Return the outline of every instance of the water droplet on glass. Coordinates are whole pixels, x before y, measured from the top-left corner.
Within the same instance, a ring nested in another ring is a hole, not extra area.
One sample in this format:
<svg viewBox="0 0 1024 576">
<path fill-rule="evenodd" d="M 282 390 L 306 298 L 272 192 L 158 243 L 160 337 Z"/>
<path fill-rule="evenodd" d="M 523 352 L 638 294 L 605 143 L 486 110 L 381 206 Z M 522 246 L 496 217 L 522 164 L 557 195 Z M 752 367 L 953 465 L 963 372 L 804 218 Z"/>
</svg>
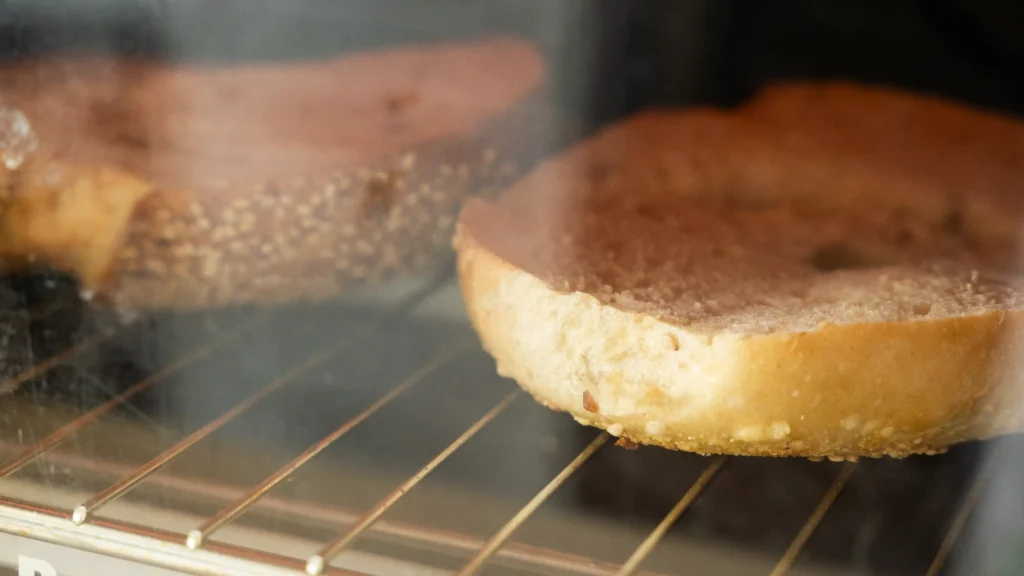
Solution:
<svg viewBox="0 0 1024 576">
<path fill-rule="evenodd" d="M 138 311 L 133 309 L 118 308 L 114 311 L 118 321 L 123 325 L 129 325 L 135 323 L 139 317 Z"/>
<path fill-rule="evenodd" d="M 0 102 L 0 159 L 8 170 L 15 170 L 20 167 L 28 155 L 35 151 L 38 146 L 38 140 L 28 120 L 22 112 L 4 105 Z"/>
</svg>

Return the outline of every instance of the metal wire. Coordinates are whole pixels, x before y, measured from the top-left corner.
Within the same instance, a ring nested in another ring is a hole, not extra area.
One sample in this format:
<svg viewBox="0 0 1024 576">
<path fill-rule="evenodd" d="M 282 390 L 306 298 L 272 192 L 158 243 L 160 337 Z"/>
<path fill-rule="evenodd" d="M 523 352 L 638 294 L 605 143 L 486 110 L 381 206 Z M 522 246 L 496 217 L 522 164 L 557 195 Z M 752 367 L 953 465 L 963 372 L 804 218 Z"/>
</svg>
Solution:
<svg viewBox="0 0 1024 576">
<path fill-rule="evenodd" d="M 661 540 L 671 527 L 706 487 L 726 462 L 726 457 L 717 457 L 704 471 L 653 531 L 637 548 L 634 552 L 618 571 L 617 576 L 629 576 L 635 573 L 640 565 Z"/>
<path fill-rule="evenodd" d="M 846 462 L 843 466 L 836 478 L 817 506 L 789 546 L 772 571 L 769 576 L 782 576 L 789 571 L 800 552 L 831 506 L 835 501 L 852 475 L 856 468 L 856 463 Z"/>
<path fill-rule="evenodd" d="M 47 452 L 89 424 L 97 420 L 114 408 L 169 376 L 235 339 L 242 334 L 269 320 L 271 316 L 267 315 L 245 322 L 222 334 L 204 346 L 195 349 L 178 360 L 164 367 L 93 409 L 61 427 L 35 444 L 27 448 L 12 460 L 0 467 L 0 478 L 8 476 L 16 472 L 36 458 Z"/>
<path fill-rule="evenodd" d="M 478 551 L 485 542 L 480 538 L 433 527 L 414 525 L 380 519 L 369 527 L 364 534 L 387 540 L 394 540 L 429 551 L 439 551 L 446 554 L 458 552 L 472 553 Z M 495 553 L 495 557 L 511 562 L 537 568 L 590 576 L 613 576 L 620 567 L 584 556 L 520 543 L 510 542 Z M 276 517 L 307 521 L 311 520 L 330 525 L 355 525 L 366 513 L 320 503 L 276 497 L 270 493 L 259 501 L 260 509 L 274 513 Z M 203 500 L 211 498 L 221 501 L 229 501 L 239 497 L 247 491 L 238 487 L 208 480 L 171 475 L 157 472 L 146 480 L 154 485 L 187 496 Z M 97 477 L 121 477 L 134 469 L 118 462 L 62 452 L 52 455 L 52 461 L 58 466 Z M 67 512 L 36 505 L 50 515 L 66 519 Z M 203 546 L 202 550 L 219 546 L 219 542 L 211 541 Z M 168 540 L 172 543 L 180 542 L 180 534 Z M 0 506 L 11 500 L 0 496 Z M 103 522 L 98 519 L 93 519 L 97 525 Z M 331 569 L 326 567 L 324 573 L 329 573 Z M 0 450 L 5 443 L 0 442 Z"/>
<path fill-rule="evenodd" d="M 536 510 L 551 495 L 599 449 L 610 439 L 608 433 L 602 432 L 595 437 L 593 441 L 548 484 L 542 489 L 486 543 L 482 549 L 458 572 L 458 576 L 469 576 L 476 573 L 505 542 L 511 534 L 523 524 Z"/>
<path fill-rule="evenodd" d="M 241 575 L 262 574 L 300 574 L 302 561 L 267 551 L 223 543 L 213 543 L 198 554 L 173 545 L 180 536 L 162 529 L 136 524 L 121 520 L 101 519 L 83 526 L 69 526 L 63 513 L 37 504 L 0 497 L 0 529 L 15 534 L 31 534 L 36 539 L 60 545 L 88 550 L 96 542 L 102 542 L 101 554 L 192 573 Z M 354 572 L 333 567 L 329 576 L 360 576 Z M 209 568 L 216 565 L 215 572 Z"/>
<path fill-rule="evenodd" d="M 511 405 L 514 400 L 519 397 L 520 391 L 515 391 L 479 419 L 418 472 L 385 497 L 359 519 L 349 531 L 326 545 L 316 554 L 310 557 L 306 564 L 306 572 L 311 576 L 316 576 L 322 573 L 327 563 L 357 538 L 389 509 L 431 472 L 484 427 Z"/>
<path fill-rule="evenodd" d="M 93 334 L 61 352 L 39 362 L 0 384 L 0 389 L 7 390 L 15 390 L 22 384 L 45 373 L 54 367 L 66 363 L 70 359 L 85 351 L 114 336 L 116 331 Z"/>
<path fill-rule="evenodd" d="M 369 511 L 358 515 L 345 512 L 353 520 L 333 519 L 334 524 L 352 523 L 352 527 L 337 540 L 346 540 L 338 550 L 327 554 L 326 563 L 357 537 L 370 531 L 401 535 L 466 551 L 477 550 L 481 563 L 495 555 L 515 561 L 576 571 L 582 574 L 611 575 L 617 567 L 585 558 L 512 543 L 499 550 L 508 536 L 521 524 L 588 458 L 608 439 L 602 434 L 505 526 L 506 535 L 498 534 L 487 543 L 475 538 L 377 521 L 384 513 L 454 452 L 509 406 L 522 393 L 517 390 L 483 416 L 422 469 Z M 132 534 L 155 534 L 145 528 L 92 517 L 92 513 L 106 504 L 119 498 L 146 479 L 164 477 L 155 473 L 174 458 L 258 402 L 322 360 L 321 355 L 314 355 L 215 420 L 143 465 L 135 468 L 122 467 L 112 476 L 122 475 L 103 491 L 92 496 L 76 508 L 72 516 L 76 524 L 91 521 L 78 532 L 85 538 L 91 527 L 110 528 Z M 29 462 L 47 452 L 111 410 L 170 375 L 234 339 L 251 326 L 243 323 L 202 348 L 191 351 L 184 356 L 67 424 L 29 448 L 22 450 L 0 469 L 0 476 L 12 474 Z M 19 376 L 17 383 L 32 379 L 54 366 L 100 343 L 115 334 L 100 334 L 80 342 L 77 346 L 35 366 L 31 372 Z M 203 546 L 195 554 L 210 550 L 240 558 L 261 558 L 271 564 L 283 565 L 254 550 L 223 545 L 218 542 L 203 543 L 201 538 L 197 543 Z M 437 288 L 435 282 L 392 310 L 386 318 L 396 317 L 413 308 Z M 236 492 L 238 501 L 248 501 L 239 510 L 246 510 L 253 500 L 251 490 L 244 493 Z M 159 540 L 180 542 L 180 536 L 160 533 Z M 330 440 L 324 439 L 304 455 L 323 449 Z M 237 516 L 229 513 L 213 530 Z M 330 567 L 323 567 L 324 574 L 344 572 Z M 51 515 L 63 515 L 59 510 L 50 510 Z M 486 553 L 488 545 L 495 548 Z M 369 409 L 363 418 L 373 413 Z M 205 538 L 212 532 L 203 532 Z"/>
<path fill-rule="evenodd" d="M 433 371 L 465 350 L 467 343 L 461 342 L 433 358 L 401 382 L 385 395 L 331 433 L 314 444 L 290 462 L 272 474 L 254 488 L 221 510 L 187 535 L 186 546 L 191 549 L 196 549 L 219 528 L 237 518 L 269 491 L 330 445 L 403 393 L 422 380 Z"/>
<path fill-rule="evenodd" d="M 978 474 L 970 489 L 965 497 L 936 554 L 926 573 L 926 576 L 938 576 L 945 565 L 967 521 L 976 507 L 994 471 L 994 460 L 990 458 Z"/>
<path fill-rule="evenodd" d="M 85 522 L 89 514 L 107 503 L 120 497 L 173 459 L 275 392 L 289 384 L 309 370 L 326 361 L 353 341 L 353 335 L 345 335 L 319 351 L 310 355 L 286 372 L 206 425 L 187 436 L 173 446 L 137 468 L 131 473 L 73 509 L 71 520 L 79 525 Z M 369 332 L 381 330 L 388 322 L 407 314 L 437 290 L 445 278 L 439 273 L 397 306 Z"/>
<path fill-rule="evenodd" d="M 300 376 L 325 361 L 352 342 L 352 336 L 346 335 L 319 351 L 308 356 L 302 361 L 280 376 L 215 419 L 186 437 L 148 462 L 135 469 L 132 473 L 87 500 L 73 509 L 72 520 L 77 524 L 82 524 L 90 513 L 127 492 L 151 474 L 191 447 L 231 421 L 270 395 L 294 381 Z"/>
</svg>

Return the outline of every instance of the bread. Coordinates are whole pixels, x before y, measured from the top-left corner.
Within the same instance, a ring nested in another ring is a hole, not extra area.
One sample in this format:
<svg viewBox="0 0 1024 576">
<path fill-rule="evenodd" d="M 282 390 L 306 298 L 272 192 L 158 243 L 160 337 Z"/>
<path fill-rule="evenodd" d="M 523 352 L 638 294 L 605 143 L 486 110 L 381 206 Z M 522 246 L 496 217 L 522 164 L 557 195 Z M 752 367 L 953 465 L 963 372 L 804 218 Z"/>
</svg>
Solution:
<svg viewBox="0 0 1024 576">
<path fill-rule="evenodd" d="M 123 308 L 192 308 L 333 298 L 352 285 L 429 267 L 447 252 L 461 199 L 500 188 L 526 164 L 545 110 L 543 61 L 530 44 L 508 38 L 465 43 L 393 48 L 311 62 L 278 62 L 240 65 L 182 64 L 103 58 L 34 59 L 5 64 L 0 70 L 0 96 L 8 107 L 7 118 L 19 111 L 35 131 L 21 146 L 32 153 L 13 158 L 16 169 L 0 169 L 0 258 L 13 270 L 32 265 L 58 269 L 79 279 L 84 292 Z"/>
<path fill-rule="evenodd" d="M 460 284 L 473 325 L 502 374 L 516 380 L 540 402 L 621 438 L 624 444 L 643 443 L 702 453 L 843 458 L 937 452 L 954 443 L 1018 431 L 1024 427 L 1024 409 L 1017 337 L 1024 322 L 1022 285 L 1014 258 L 1024 206 L 1024 122 L 927 96 L 843 83 L 798 83 L 770 86 L 738 109 L 655 110 L 634 116 L 538 167 L 496 201 L 473 200 L 461 212 L 456 238 Z"/>
</svg>

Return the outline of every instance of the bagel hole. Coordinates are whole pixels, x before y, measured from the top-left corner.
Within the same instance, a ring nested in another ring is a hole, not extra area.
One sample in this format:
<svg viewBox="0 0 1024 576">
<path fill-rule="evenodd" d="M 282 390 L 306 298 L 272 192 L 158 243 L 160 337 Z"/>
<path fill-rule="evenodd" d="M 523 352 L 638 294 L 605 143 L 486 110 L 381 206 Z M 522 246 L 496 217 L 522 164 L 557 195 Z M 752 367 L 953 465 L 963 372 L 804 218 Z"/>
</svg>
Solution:
<svg viewBox="0 0 1024 576">
<path fill-rule="evenodd" d="M 843 270 L 851 270 L 877 268 L 888 266 L 894 264 L 892 260 L 877 252 L 864 247 L 842 242 L 837 242 L 822 246 L 813 252 L 809 259 L 810 264 L 816 269 L 823 272 L 833 272 Z"/>
</svg>

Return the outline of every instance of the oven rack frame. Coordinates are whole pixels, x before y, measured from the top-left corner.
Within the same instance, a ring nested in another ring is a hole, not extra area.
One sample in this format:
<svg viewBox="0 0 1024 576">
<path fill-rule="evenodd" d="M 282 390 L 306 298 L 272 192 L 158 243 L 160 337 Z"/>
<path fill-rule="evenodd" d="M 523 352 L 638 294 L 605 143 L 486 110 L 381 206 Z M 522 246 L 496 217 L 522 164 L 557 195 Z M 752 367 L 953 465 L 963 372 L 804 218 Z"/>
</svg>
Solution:
<svg viewBox="0 0 1024 576">
<path fill-rule="evenodd" d="M 641 570 L 642 563 L 733 456 L 709 457 L 706 468 L 622 564 L 616 565 L 555 550 L 511 542 L 510 537 L 560 486 L 612 438 L 605 432 L 598 432 L 584 448 L 486 541 L 470 536 L 380 520 L 381 516 L 436 468 L 524 394 L 515 390 L 488 410 L 426 464 L 366 511 L 330 510 L 277 499 L 266 494 L 326 448 L 409 389 L 435 369 L 471 349 L 475 343 L 461 340 L 426 362 L 371 404 L 250 489 L 208 485 L 192 486 L 193 490 L 222 492 L 231 503 L 187 533 L 174 533 L 142 525 L 94 517 L 95 513 L 124 496 L 144 480 L 169 481 L 156 473 L 171 461 L 278 390 L 283 389 L 351 343 L 352 336 L 343 337 L 316 350 L 217 417 L 138 467 L 121 470 L 118 479 L 68 511 L 3 495 L 3 481 L 133 397 L 237 339 L 273 321 L 276 313 L 271 310 L 241 321 L 100 404 L 27 447 L 0 446 L 0 454 L 17 452 L 0 463 L 0 532 L 159 567 L 197 574 L 290 574 L 359 576 L 364 573 L 331 566 L 331 561 L 367 532 L 380 532 L 396 538 L 427 543 L 471 554 L 456 576 L 472 576 L 494 560 L 589 576 L 661 575 Z M 337 535 L 304 561 L 247 547 L 210 541 L 210 537 L 258 503 L 323 515 L 338 526 Z M 785 576 L 857 468 L 857 463 L 846 461 L 771 571 L 770 576 Z M 958 507 L 925 576 L 939 576 L 992 475 L 992 465 L 983 465 Z M 72 360 L 119 333 L 117 329 L 97 332 L 23 370 L 0 385 L 10 390 Z M 390 319 L 402 318 L 438 290 L 445 280 L 438 278 L 412 294 L 391 312 Z M 56 301 L 22 312 L 30 319 L 46 318 L 64 305 Z M 96 466 L 96 462 L 75 462 L 76 466 Z M 364 331 L 381 329 L 381 325 L 364 327 Z M 176 482 L 180 490 L 188 483 Z"/>
</svg>

